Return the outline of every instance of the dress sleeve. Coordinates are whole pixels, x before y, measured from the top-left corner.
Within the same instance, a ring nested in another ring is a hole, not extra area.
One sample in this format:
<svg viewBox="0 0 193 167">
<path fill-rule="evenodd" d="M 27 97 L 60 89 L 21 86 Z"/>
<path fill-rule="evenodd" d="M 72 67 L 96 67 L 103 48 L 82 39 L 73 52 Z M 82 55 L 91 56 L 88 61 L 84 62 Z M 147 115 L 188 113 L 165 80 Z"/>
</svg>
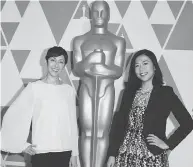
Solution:
<svg viewBox="0 0 193 167">
<path fill-rule="evenodd" d="M 70 119 L 71 124 L 71 128 L 72 140 L 71 138 L 72 142 L 72 156 L 77 156 L 79 155 L 78 146 L 78 128 L 77 123 L 76 108 L 76 95 L 73 89 L 71 92 L 70 107 L 69 105 L 70 109 L 70 115 L 71 121 Z"/>
<path fill-rule="evenodd" d="M 192 131 L 193 127 L 193 121 L 189 113 L 185 107 L 179 99 L 177 95 L 174 93 L 172 88 L 170 87 L 169 86 L 168 95 L 168 103 L 170 103 L 169 105 L 172 112 L 175 117 L 180 125 L 174 133 L 170 136 L 166 142 L 168 145 L 170 150 L 173 150 L 188 134 Z"/>
<path fill-rule="evenodd" d="M 6 152 L 17 153 L 21 153 L 26 147 L 30 145 L 30 143 L 27 143 L 27 140 L 29 133 L 32 117 L 33 112 L 33 108 L 34 98 L 32 89 L 32 85 L 30 82 L 27 86 L 13 103 L 9 108 L 5 114 L 3 119 L 1 133 L 1 150 Z"/>
</svg>

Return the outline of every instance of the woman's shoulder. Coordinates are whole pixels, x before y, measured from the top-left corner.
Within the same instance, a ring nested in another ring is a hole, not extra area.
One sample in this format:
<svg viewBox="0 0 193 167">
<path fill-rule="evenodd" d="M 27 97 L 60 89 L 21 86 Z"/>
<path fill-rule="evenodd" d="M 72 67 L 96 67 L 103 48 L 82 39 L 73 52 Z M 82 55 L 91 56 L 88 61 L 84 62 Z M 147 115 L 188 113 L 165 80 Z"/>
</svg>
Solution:
<svg viewBox="0 0 193 167">
<path fill-rule="evenodd" d="M 173 87 L 167 85 L 163 85 L 162 87 L 161 85 L 161 89 L 164 91 L 169 92 L 173 92 Z"/>
<path fill-rule="evenodd" d="M 26 88 L 30 88 L 35 91 L 36 90 L 42 89 L 42 88 L 46 89 L 45 83 L 40 79 L 36 80 L 34 80 L 27 83 Z"/>
<path fill-rule="evenodd" d="M 28 82 L 27 87 L 29 87 L 29 86 L 33 88 L 37 88 L 35 87 L 42 85 L 42 81 L 39 79 L 37 80 L 35 80 Z"/>
<path fill-rule="evenodd" d="M 159 88 L 162 90 L 168 91 L 169 90 L 173 90 L 173 88 L 171 86 L 167 85 L 161 85 Z"/>
<path fill-rule="evenodd" d="M 159 93 L 167 96 L 173 94 L 174 94 L 173 88 L 171 86 L 165 85 L 161 85 L 163 86 L 160 86 L 157 88 L 158 92 L 161 92 Z"/>
<path fill-rule="evenodd" d="M 41 79 L 36 79 L 38 80 L 33 80 L 27 83 L 27 85 L 33 85 L 40 84 L 42 82 Z"/>
</svg>

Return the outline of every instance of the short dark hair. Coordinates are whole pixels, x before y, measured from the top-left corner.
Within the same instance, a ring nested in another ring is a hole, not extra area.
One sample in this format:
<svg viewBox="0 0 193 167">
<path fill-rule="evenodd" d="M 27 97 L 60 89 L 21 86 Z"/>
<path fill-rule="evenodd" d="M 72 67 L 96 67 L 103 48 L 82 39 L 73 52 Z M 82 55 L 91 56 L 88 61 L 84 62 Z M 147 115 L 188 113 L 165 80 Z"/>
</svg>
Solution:
<svg viewBox="0 0 193 167">
<path fill-rule="evenodd" d="M 141 80 L 136 76 L 135 69 L 135 62 L 138 56 L 143 55 L 145 55 L 150 58 L 153 64 L 155 69 L 155 73 L 152 81 L 153 86 L 160 86 L 164 84 L 163 80 L 163 76 L 160 68 L 155 55 L 152 51 L 145 49 L 141 50 L 140 50 L 135 53 L 132 58 L 131 61 L 130 67 L 129 74 L 128 82 L 126 84 L 126 88 L 131 89 L 135 92 L 141 85 Z"/>
<path fill-rule="evenodd" d="M 66 51 L 66 50 L 59 46 L 55 46 L 48 49 L 48 50 L 45 58 L 48 63 L 48 59 L 51 57 L 57 57 L 62 55 L 63 57 L 64 55 L 65 63 L 66 65 L 68 61 L 68 55 Z"/>
</svg>

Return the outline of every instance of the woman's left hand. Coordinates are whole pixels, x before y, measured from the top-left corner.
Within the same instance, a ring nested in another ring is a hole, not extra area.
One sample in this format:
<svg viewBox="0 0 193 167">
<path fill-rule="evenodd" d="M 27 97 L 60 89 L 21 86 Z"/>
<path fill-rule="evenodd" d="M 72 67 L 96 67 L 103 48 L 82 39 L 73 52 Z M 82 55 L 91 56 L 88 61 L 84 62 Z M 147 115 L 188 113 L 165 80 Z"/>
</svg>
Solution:
<svg viewBox="0 0 193 167">
<path fill-rule="evenodd" d="M 77 167 L 77 156 L 71 156 L 69 164 L 69 167 Z"/>
<path fill-rule="evenodd" d="M 150 145 L 154 145 L 162 149 L 164 149 L 164 150 L 169 148 L 169 147 L 164 141 L 160 139 L 156 136 L 152 134 L 149 134 L 147 138 L 147 140 L 149 144 Z"/>
</svg>

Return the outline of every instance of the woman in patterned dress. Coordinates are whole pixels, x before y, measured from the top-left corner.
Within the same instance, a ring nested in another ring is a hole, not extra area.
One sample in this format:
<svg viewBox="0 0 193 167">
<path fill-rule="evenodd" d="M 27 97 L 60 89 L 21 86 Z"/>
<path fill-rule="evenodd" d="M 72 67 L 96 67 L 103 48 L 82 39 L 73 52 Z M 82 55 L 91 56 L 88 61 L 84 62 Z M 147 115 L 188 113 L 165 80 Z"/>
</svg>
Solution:
<svg viewBox="0 0 193 167">
<path fill-rule="evenodd" d="M 164 86 L 161 72 L 154 53 L 148 50 L 140 50 L 132 57 L 129 75 L 129 79 L 124 92 L 120 109 L 114 116 L 110 133 L 110 140 L 108 153 L 109 157 L 107 164 L 107 167 L 169 167 L 167 151 L 172 150 L 193 130 L 193 121 L 190 115 L 171 87 L 167 86 Z M 166 127 L 166 121 L 170 113 L 171 111 L 181 126 L 167 139 L 165 133 Z"/>
</svg>

